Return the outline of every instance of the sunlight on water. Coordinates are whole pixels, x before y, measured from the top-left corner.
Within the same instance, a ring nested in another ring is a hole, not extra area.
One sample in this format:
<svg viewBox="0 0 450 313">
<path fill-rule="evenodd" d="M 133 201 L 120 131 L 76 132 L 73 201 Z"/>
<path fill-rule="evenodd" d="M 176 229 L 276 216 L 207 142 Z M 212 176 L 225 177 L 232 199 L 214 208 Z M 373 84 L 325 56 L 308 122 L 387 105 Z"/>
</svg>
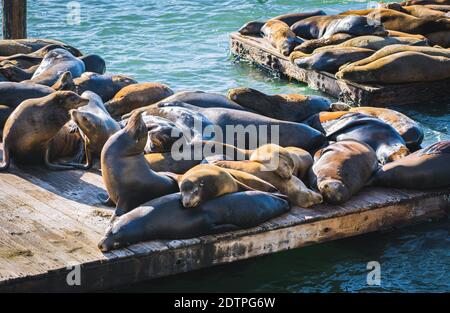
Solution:
<svg viewBox="0 0 450 313">
<path fill-rule="evenodd" d="M 238 0 L 219 1 L 207 0 L 172 0 L 160 1 L 136 0 L 130 1 L 80 0 L 81 25 L 67 25 L 67 1 L 45 0 L 29 0 L 29 36 L 60 39 L 77 47 L 85 53 L 96 53 L 105 58 L 109 72 L 130 74 L 140 81 L 155 81 L 167 83 L 175 90 L 205 90 L 225 93 L 229 88 L 244 86 L 255 88 L 267 93 L 292 93 L 321 94 L 302 85 L 278 78 L 244 62 L 235 63 L 229 54 L 228 34 L 249 20 L 264 19 L 285 13 L 321 9 L 330 14 L 350 9 L 363 9 L 370 1 L 304 0 L 292 1 Z M 369 235 L 297 250 L 205 271 L 147 283 L 134 288 L 134 290 L 269 291 L 301 292 L 306 291 L 450 291 L 450 252 L 449 221 L 441 224 L 428 225 L 390 233 Z M 425 144 L 449 138 L 450 104 L 430 106 L 425 103 L 416 108 L 395 107 L 421 123 L 426 131 Z M 380 261 L 382 269 L 382 287 L 370 287 L 366 285 L 366 263 L 372 260 Z"/>
</svg>

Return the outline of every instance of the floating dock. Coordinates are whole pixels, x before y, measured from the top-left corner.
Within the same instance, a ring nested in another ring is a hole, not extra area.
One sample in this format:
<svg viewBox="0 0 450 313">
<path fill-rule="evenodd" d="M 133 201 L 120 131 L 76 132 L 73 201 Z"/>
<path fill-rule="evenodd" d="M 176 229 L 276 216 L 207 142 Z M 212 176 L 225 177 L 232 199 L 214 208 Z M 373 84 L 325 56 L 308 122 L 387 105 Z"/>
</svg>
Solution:
<svg viewBox="0 0 450 313">
<path fill-rule="evenodd" d="M 273 47 L 264 39 L 260 37 L 246 36 L 240 34 L 236 32 L 230 35 L 230 49 L 233 54 L 239 57 L 247 60 L 269 70 L 278 72 L 283 76 L 305 83 L 311 88 L 324 92 L 341 101 L 353 104 L 359 106 L 372 106 L 385 107 L 389 105 L 406 105 L 411 104 L 450 103 L 450 79 L 428 82 L 386 85 L 364 85 L 347 81 L 335 79 L 334 74 L 302 69 L 290 62 L 289 57 L 284 56 Z"/>
<path fill-rule="evenodd" d="M 365 189 L 342 206 L 318 205 L 311 209 L 293 208 L 290 212 L 254 228 L 184 240 L 149 241 L 133 245 L 127 248 L 104 253 L 97 249 L 97 244 L 106 228 L 113 209 L 102 205 L 97 198 L 98 194 L 105 191 L 99 170 L 50 172 L 44 168 L 32 167 L 17 168 L 13 165 L 9 172 L 0 173 L 0 291 L 36 291 L 55 292 L 104 290 L 141 281 L 236 261 L 309 245 L 393 227 L 441 218 L 448 214 L 450 189 L 427 191 L 390 190 L 379 188 Z M 74 276 L 74 266 L 78 266 L 78 276 Z"/>
</svg>

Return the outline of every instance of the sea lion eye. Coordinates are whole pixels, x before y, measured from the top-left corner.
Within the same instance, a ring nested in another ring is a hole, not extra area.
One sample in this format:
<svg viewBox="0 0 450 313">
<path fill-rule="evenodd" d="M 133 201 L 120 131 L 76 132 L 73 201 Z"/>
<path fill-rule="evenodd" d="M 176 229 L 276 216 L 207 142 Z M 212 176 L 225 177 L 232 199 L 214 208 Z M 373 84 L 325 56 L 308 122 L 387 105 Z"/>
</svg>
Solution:
<svg viewBox="0 0 450 313">
<path fill-rule="evenodd" d="M 200 181 L 199 186 L 199 187 L 203 187 L 204 185 L 204 181 Z"/>
</svg>

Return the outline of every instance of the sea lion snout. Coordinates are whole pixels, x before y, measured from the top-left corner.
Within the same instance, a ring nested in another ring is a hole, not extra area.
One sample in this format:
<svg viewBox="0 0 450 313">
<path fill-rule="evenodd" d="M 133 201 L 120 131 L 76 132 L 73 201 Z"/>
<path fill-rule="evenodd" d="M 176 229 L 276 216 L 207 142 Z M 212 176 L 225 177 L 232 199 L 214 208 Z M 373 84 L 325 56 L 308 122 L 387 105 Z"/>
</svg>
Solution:
<svg viewBox="0 0 450 313">
<path fill-rule="evenodd" d="M 198 206 L 201 200 L 199 187 L 191 181 L 189 180 L 184 180 L 180 186 L 180 191 L 182 196 L 181 200 L 184 208 L 190 208 Z"/>
</svg>

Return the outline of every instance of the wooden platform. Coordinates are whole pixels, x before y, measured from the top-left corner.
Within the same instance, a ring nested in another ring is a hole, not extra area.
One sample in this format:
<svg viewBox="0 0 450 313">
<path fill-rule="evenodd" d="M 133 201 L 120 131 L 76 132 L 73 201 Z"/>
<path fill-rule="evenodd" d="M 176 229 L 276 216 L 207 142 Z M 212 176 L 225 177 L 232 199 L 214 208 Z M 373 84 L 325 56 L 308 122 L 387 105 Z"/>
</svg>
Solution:
<svg viewBox="0 0 450 313">
<path fill-rule="evenodd" d="M 100 204 L 96 197 L 99 192 L 104 192 L 100 173 L 96 169 L 88 172 L 78 171 L 50 172 L 43 168 L 12 168 L 8 173 L 0 173 L 0 291 L 76 291 L 99 290 L 125 285 L 152 278 L 189 271 L 218 264 L 226 263 L 313 244 L 406 224 L 424 221 L 445 216 L 449 208 L 449 189 L 426 192 L 377 189 L 366 189 L 343 206 L 320 205 L 312 209 L 293 208 L 291 212 L 251 229 L 186 240 L 156 241 L 142 243 L 104 254 L 97 249 L 97 244 L 103 233 L 113 210 Z M 81 285 L 68 286 L 66 280 L 74 265 L 80 265 Z"/>
<path fill-rule="evenodd" d="M 365 106 L 375 106 L 384 107 L 390 105 L 402 105 L 422 103 L 428 104 L 433 103 L 445 104 L 450 103 L 450 79 L 431 82 L 376 86 L 363 85 L 351 82 L 336 79 L 334 75 L 327 72 L 320 72 L 302 69 L 290 62 L 289 58 L 280 53 L 261 37 L 245 36 L 238 33 L 232 33 L 230 36 L 230 49 L 232 54 L 252 62 L 267 69 L 277 72 L 284 76 L 306 83 L 310 87 L 326 93 L 339 100 L 356 105 Z"/>
</svg>

